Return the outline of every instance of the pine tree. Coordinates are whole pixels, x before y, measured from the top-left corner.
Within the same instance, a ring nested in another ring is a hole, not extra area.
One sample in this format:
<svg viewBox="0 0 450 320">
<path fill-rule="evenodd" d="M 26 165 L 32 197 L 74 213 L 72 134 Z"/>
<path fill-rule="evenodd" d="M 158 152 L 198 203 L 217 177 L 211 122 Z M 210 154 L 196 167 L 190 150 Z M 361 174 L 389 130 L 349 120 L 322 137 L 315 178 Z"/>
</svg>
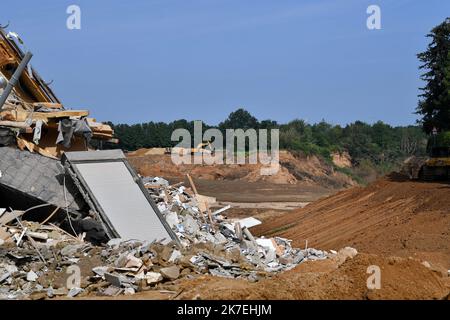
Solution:
<svg viewBox="0 0 450 320">
<path fill-rule="evenodd" d="M 426 71 L 421 75 L 421 79 L 426 83 L 425 87 L 421 88 L 422 92 L 419 96 L 421 98 L 418 105 L 416 113 L 422 115 L 421 123 L 425 132 L 430 133 L 435 128 L 439 131 L 446 131 L 450 130 L 450 18 L 446 18 L 444 22 L 432 29 L 430 34 L 426 36 L 432 39 L 426 51 L 418 54 L 418 58 L 422 63 L 420 69 Z"/>
</svg>

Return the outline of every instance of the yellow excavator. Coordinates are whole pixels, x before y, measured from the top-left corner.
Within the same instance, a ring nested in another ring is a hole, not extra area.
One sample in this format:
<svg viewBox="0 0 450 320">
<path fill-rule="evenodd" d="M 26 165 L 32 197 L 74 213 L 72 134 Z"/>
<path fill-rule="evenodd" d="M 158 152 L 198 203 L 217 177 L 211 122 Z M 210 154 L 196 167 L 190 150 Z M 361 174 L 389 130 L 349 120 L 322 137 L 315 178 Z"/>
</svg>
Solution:
<svg viewBox="0 0 450 320">
<path fill-rule="evenodd" d="M 428 157 L 411 157 L 405 160 L 404 164 L 401 171 L 405 174 L 408 175 L 410 179 L 418 179 L 424 181 L 446 180 L 450 178 L 450 145 L 445 137 L 450 135 L 450 132 L 446 132 L 438 135 L 435 132 L 430 140 Z"/>
</svg>

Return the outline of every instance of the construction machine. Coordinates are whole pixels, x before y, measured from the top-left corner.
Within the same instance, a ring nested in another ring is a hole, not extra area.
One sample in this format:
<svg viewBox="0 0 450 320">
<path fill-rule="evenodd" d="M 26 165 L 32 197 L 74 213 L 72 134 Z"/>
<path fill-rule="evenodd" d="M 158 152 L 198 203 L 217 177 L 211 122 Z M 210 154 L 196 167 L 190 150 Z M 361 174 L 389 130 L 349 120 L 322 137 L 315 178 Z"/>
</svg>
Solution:
<svg viewBox="0 0 450 320">
<path fill-rule="evenodd" d="M 450 178 L 450 142 L 448 138 L 450 137 L 450 132 L 444 132 L 437 134 L 434 130 L 433 134 L 428 143 L 428 157 L 411 157 L 406 159 L 402 167 L 402 173 L 408 175 L 410 179 L 418 179 L 424 181 L 446 180 Z"/>
</svg>

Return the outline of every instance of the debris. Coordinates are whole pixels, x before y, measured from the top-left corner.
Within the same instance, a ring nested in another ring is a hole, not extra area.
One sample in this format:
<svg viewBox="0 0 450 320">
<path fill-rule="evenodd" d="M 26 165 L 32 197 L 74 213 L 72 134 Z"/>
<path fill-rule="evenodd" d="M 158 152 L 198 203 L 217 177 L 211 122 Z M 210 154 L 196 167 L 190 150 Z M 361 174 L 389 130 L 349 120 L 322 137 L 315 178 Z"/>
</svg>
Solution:
<svg viewBox="0 0 450 320">
<path fill-rule="evenodd" d="M 24 213 L 24 211 L 9 211 L 7 212 L 2 214 L 2 215 L 0 218 L 0 226 L 3 225 L 5 225 L 19 217 L 23 215 Z"/>
<path fill-rule="evenodd" d="M 92 271 L 97 275 L 103 277 L 107 272 L 109 268 L 106 266 L 99 266 L 92 269 Z"/>
<path fill-rule="evenodd" d="M 194 220 L 192 216 L 188 214 L 189 215 L 184 216 L 183 221 L 183 225 L 185 230 L 192 235 L 197 233 L 199 231 L 199 227 L 197 223 L 198 222 Z"/>
<path fill-rule="evenodd" d="M 276 249 L 271 239 L 259 238 L 261 239 L 257 239 L 256 242 L 259 246 L 267 248 L 270 250 L 275 252 Z"/>
<path fill-rule="evenodd" d="M 174 228 L 174 226 L 177 226 L 180 222 L 178 218 L 178 215 L 174 212 L 170 212 L 166 214 L 166 217 L 165 217 L 168 224 L 171 228 Z"/>
<path fill-rule="evenodd" d="M 159 273 L 155 272 L 147 272 L 145 275 L 144 279 L 146 280 L 147 284 L 154 284 L 162 281 L 163 280 L 163 276 Z"/>
<path fill-rule="evenodd" d="M 5 228 L 1 226 L 0 227 L 0 240 L 3 240 L 1 241 L 8 239 L 11 235 L 8 231 L 7 233 L 7 228 Z"/>
<path fill-rule="evenodd" d="M 178 250 L 174 250 L 171 255 L 168 261 L 171 262 L 176 262 L 178 259 L 182 257 L 182 255 L 180 251 Z"/>
<path fill-rule="evenodd" d="M 31 236 L 30 237 L 42 240 L 47 240 L 49 236 L 47 233 L 29 232 L 31 231 L 27 232 L 27 235 Z"/>
<path fill-rule="evenodd" d="M 180 275 L 180 268 L 177 266 L 172 266 L 170 267 L 162 268 L 160 271 L 161 275 L 165 278 L 170 280 L 174 280 L 178 278 Z"/>
<path fill-rule="evenodd" d="M 27 273 L 27 278 L 26 276 L 27 281 L 35 282 L 38 278 L 38 275 L 32 270 Z"/>
<path fill-rule="evenodd" d="M 115 275 L 110 273 L 104 273 L 105 280 L 114 286 L 120 288 L 122 286 L 122 282 L 120 276 Z"/>
<path fill-rule="evenodd" d="M 224 207 L 213 212 L 212 214 L 213 216 L 218 215 L 227 210 L 231 208 L 231 205 L 228 205 Z"/>
<path fill-rule="evenodd" d="M 133 295 L 135 294 L 135 290 L 133 288 L 129 287 L 127 288 L 125 288 L 124 293 L 126 295 Z"/>
<path fill-rule="evenodd" d="M 247 228 L 252 219 L 232 220 L 220 215 L 210 215 L 217 228 L 212 227 L 211 220 L 206 221 L 195 197 L 181 184 L 167 186 L 164 182 L 161 187 L 147 188 L 149 195 L 161 210 L 162 218 L 174 222 L 168 225 L 177 236 L 181 243 L 171 242 L 113 239 L 104 245 L 96 245 L 75 237 L 53 224 L 41 224 L 17 219 L 11 220 L 1 230 L 9 234 L 6 241 L 20 240 L 19 244 L 9 248 L 6 255 L 0 257 L 0 280 L 2 284 L 0 296 L 10 299 L 17 299 L 29 297 L 34 299 L 42 296 L 49 297 L 64 295 L 75 297 L 81 294 L 116 296 L 122 294 L 133 294 L 142 290 L 161 290 L 160 284 L 166 285 L 179 278 L 192 278 L 202 274 L 208 274 L 219 277 L 247 279 L 254 283 L 267 275 L 290 269 L 307 260 L 327 259 L 328 255 L 325 251 L 310 248 L 303 250 L 292 248 L 290 240 L 278 237 L 270 238 L 255 238 Z M 82 280 L 82 288 L 73 288 L 69 290 L 55 286 L 54 277 L 65 272 L 66 268 L 85 259 L 98 261 L 90 276 Z M 20 289 L 10 285 L 19 279 L 27 280 Z M 343 251 L 350 255 L 354 254 L 353 248 L 347 248 Z M 242 221 L 247 227 L 240 228 Z M 2 216 L 9 215 L 11 211 L 7 211 Z M 47 269 L 47 265 L 52 266 L 52 270 Z"/>
<path fill-rule="evenodd" d="M 77 251 L 81 249 L 84 245 L 85 244 L 77 244 L 73 245 L 69 244 L 70 245 L 67 245 L 63 248 L 61 250 L 61 255 L 68 257 L 73 257 Z"/>
<path fill-rule="evenodd" d="M 109 240 L 107 244 L 108 246 L 113 247 L 118 247 L 123 241 L 123 240 L 119 238 L 115 238 L 110 240 Z"/>
<path fill-rule="evenodd" d="M 262 222 L 259 220 L 252 217 L 248 217 L 248 218 L 241 219 L 237 221 L 240 224 L 241 228 L 250 228 L 261 224 Z"/>
<path fill-rule="evenodd" d="M 125 268 L 136 268 L 137 271 L 140 267 L 141 267 L 143 263 L 141 259 L 137 258 L 132 254 L 128 254 L 127 256 L 127 260 L 128 260 L 125 266 Z"/>
<path fill-rule="evenodd" d="M 115 296 L 121 293 L 122 291 L 122 289 L 114 286 L 110 286 L 103 291 L 103 295 L 110 296 Z"/>
<path fill-rule="evenodd" d="M 74 287 L 70 289 L 67 295 L 67 297 L 68 297 L 72 298 L 76 296 L 82 292 L 83 292 L 83 289 L 76 287 Z"/>
</svg>

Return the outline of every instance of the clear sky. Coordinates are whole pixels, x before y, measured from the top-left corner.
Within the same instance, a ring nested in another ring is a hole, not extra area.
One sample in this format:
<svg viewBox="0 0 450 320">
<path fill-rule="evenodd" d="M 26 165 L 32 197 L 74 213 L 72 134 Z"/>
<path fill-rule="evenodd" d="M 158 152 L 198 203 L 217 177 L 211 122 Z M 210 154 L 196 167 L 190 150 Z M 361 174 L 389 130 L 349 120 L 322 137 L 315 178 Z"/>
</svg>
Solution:
<svg viewBox="0 0 450 320">
<path fill-rule="evenodd" d="M 34 55 L 32 63 L 46 81 L 54 80 L 52 87 L 67 108 L 89 108 L 93 116 L 102 121 L 110 120 L 116 123 L 133 123 L 151 121 L 170 121 L 183 118 L 190 120 L 201 119 L 211 124 L 216 124 L 237 108 L 244 107 L 261 120 L 269 118 L 283 123 L 299 117 L 313 123 L 323 119 L 336 124 L 344 124 L 357 120 L 372 122 L 379 120 L 395 125 L 414 124 L 416 117 L 414 113 L 420 81 L 416 53 L 424 50 L 428 41 L 425 37 L 429 30 L 450 15 L 450 0 L 232 0 L 69 0 L 40 0 L 36 1 L 11 1 L 0 10 L 0 24 L 11 23 L 9 30 L 18 32 Z M 381 30 L 368 30 L 366 26 L 367 8 L 371 3 L 381 7 Z M 81 7 L 81 30 L 66 29 L 67 7 L 73 3 Z"/>
</svg>

